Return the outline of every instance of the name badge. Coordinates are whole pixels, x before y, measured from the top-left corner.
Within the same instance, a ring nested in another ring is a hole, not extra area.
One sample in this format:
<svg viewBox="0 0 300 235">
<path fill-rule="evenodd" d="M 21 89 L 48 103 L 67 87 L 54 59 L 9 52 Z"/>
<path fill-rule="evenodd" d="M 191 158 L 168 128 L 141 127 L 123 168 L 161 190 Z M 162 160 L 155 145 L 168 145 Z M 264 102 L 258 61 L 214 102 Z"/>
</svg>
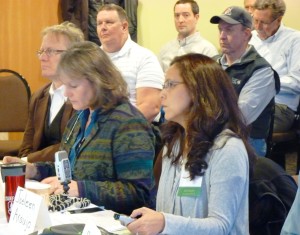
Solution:
<svg viewBox="0 0 300 235">
<path fill-rule="evenodd" d="M 177 196 L 194 197 L 199 197 L 201 194 L 201 190 L 203 176 L 197 176 L 192 180 L 191 180 L 189 172 L 185 169 L 185 164 L 182 165 L 181 175 L 178 192 L 177 191 Z"/>
</svg>

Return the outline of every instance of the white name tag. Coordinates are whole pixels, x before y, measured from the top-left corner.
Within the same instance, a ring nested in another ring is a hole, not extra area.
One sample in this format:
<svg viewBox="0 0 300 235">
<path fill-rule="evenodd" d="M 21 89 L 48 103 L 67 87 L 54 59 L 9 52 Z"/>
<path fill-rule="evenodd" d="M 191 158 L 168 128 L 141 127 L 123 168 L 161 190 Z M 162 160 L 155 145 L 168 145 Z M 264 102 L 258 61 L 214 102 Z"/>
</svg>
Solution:
<svg viewBox="0 0 300 235">
<path fill-rule="evenodd" d="M 177 196 L 194 197 L 199 197 L 201 194 L 201 190 L 203 176 L 197 176 L 192 180 L 190 179 L 190 175 L 188 171 L 185 168 L 185 164 L 182 164 L 181 175 L 178 192 L 177 191 Z"/>
<path fill-rule="evenodd" d="M 21 187 L 18 187 L 15 197 L 10 217 L 9 224 L 10 229 L 15 230 L 13 231 L 18 231 L 18 234 L 25 234 L 32 233 L 37 230 L 46 228 L 51 226 L 50 216 L 47 207 L 43 201 L 43 197 L 29 191 Z"/>
</svg>

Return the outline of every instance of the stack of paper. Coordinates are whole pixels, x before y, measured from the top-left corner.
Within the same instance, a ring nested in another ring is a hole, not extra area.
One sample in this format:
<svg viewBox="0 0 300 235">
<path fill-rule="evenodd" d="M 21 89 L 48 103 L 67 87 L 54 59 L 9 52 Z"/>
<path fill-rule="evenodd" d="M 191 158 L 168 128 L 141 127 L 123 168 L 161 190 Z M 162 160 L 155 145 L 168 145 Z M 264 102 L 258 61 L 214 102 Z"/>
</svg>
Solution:
<svg viewBox="0 0 300 235">
<path fill-rule="evenodd" d="M 80 223 L 93 223 L 97 226 L 102 228 L 107 231 L 113 234 L 131 234 L 127 229 L 127 228 L 121 225 L 119 221 L 115 220 L 113 216 L 115 212 L 114 212 L 110 210 L 105 210 L 103 211 L 91 213 L 69 214 L 68 212 L 62 213 L 58 212 L 50 213 L 51 223 L 52 221 L 52 226 L 63 224 Z"/>
</svg>

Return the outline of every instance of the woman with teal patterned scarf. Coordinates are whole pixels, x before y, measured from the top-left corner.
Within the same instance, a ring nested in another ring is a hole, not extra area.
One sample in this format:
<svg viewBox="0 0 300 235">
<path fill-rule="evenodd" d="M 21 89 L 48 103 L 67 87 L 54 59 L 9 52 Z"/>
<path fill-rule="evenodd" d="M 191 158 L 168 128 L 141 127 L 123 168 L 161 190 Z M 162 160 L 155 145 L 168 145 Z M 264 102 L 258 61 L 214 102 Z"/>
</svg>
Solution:
<svg viewBox="0 0 300 235">
<path fill-rule="evenodd" d="M 65 85 L 65 94 L 71 102 L 74 109 L 79 111 L 70 120 L 64 132 L 60 148 L 68 153 L 72 171 L 72 180 L 70 184 L 69 196 L 84 197 L 90 199 L 92 203 L 122 213 L 128 214 L 134 209 L 143 206 L 154 208 L 156 194 L 152 170 L 153 166 L 155 139 L 151 126 L 141 113 L 129 102 L 127 94 L 127 86 L 121 75 L 103 51 L 95 44 L 91 42 L 83 42 L 75 44 L 62 54 L 58 69 L 62 81 Z M 63 194 L 63 188 L 55 174 L 55 169 L 53 163 L 27 163 L 26 176 L 32 179 L 40 180 L 44 183 L 52 184 L 51 191 L 55 194 Z M 3 160 L 6 162 L 21 161 L 11 157 Z"/>
</svg>

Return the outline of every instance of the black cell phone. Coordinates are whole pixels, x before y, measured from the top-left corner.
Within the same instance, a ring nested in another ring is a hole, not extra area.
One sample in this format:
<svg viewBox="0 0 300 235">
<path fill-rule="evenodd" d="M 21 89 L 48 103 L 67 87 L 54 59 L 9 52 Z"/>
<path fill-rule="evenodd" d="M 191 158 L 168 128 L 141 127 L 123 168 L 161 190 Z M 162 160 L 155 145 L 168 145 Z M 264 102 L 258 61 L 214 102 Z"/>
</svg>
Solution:
<svg viewBox="0 0 300 235">
<path fill-rule="evenodd" d="M 68 210 L 68 212 L 72 214 L 83 213 L 91 213 L 101 211 L 105 210 L 104 209 L 99 207 L 94 207 L 90 208 L 82 208 L 78 209 Z"/>
</svg>

